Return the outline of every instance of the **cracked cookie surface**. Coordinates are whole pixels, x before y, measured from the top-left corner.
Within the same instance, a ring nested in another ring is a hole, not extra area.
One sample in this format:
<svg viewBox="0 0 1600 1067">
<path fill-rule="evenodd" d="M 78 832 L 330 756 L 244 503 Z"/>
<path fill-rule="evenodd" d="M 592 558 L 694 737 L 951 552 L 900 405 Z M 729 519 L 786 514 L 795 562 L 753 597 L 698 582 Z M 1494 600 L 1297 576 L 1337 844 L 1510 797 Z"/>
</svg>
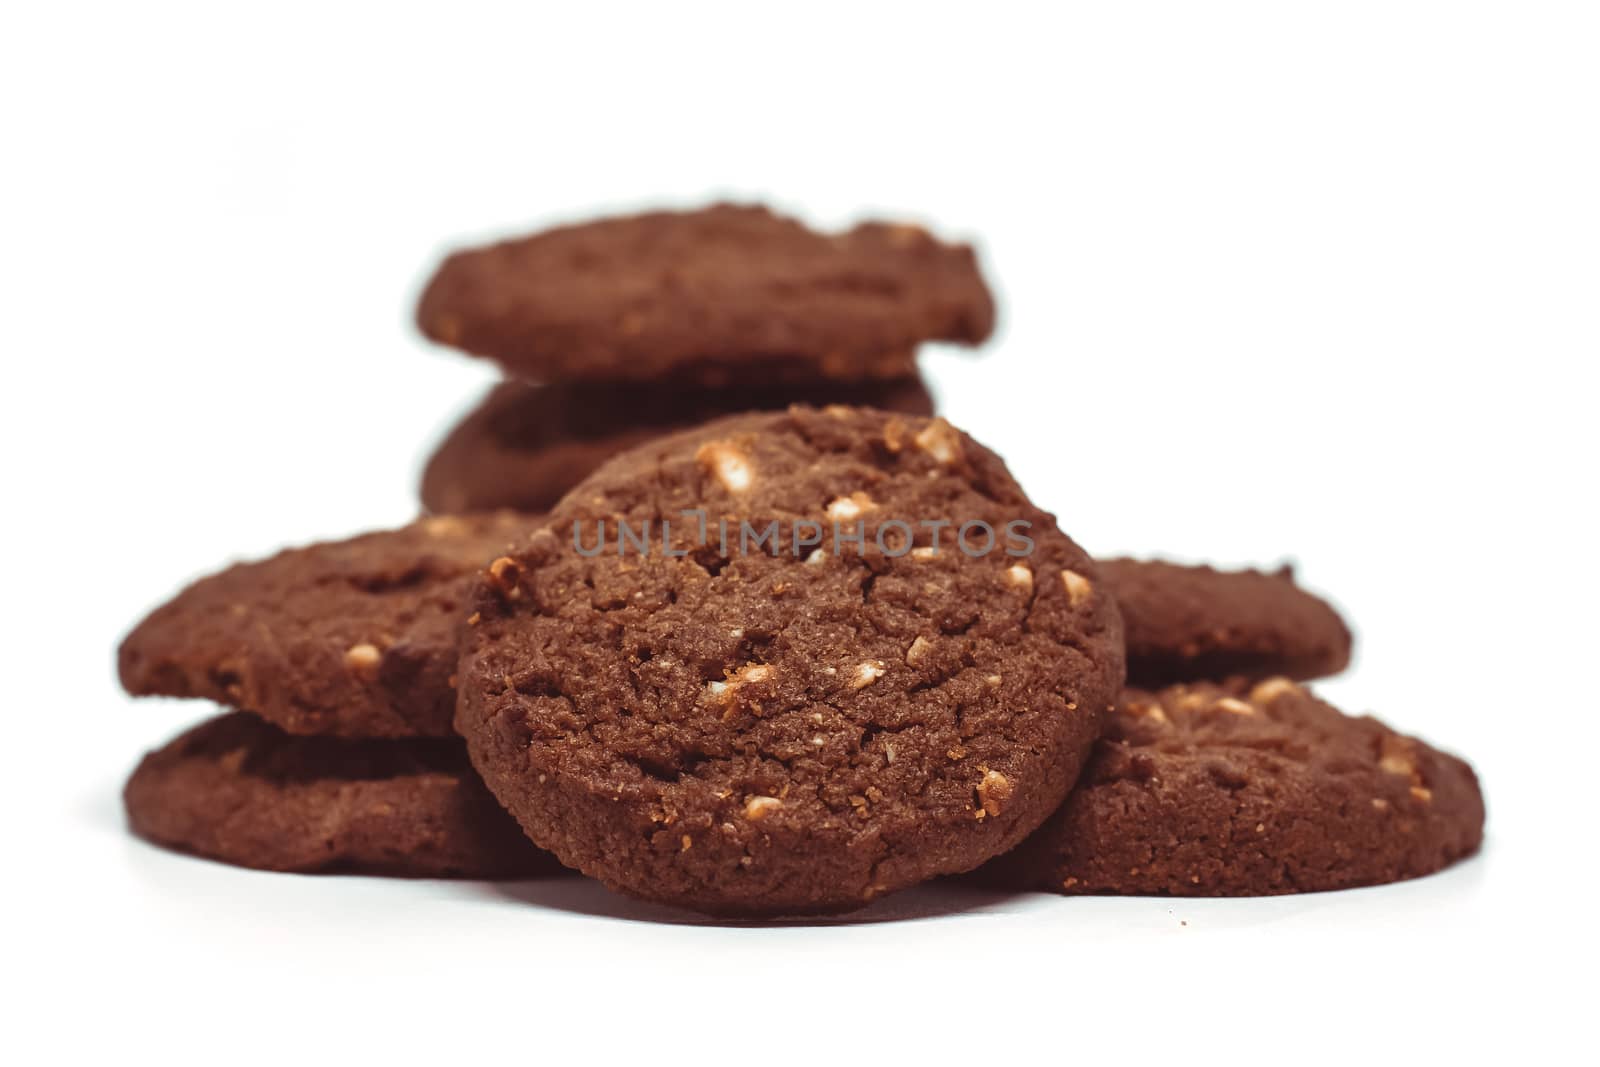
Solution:
<svg viewBox="0 0 1600 1067">
<path fill-rule="evenodd" d="M 401 528 L 286 550 L 264 560 L 238 564 L 195 582 L 141 621 L 118 648 L 118 669 L 123 686 L 130 694 L 202 698 L 256 713 L 292 733 L 364 737 L 452 736 L 456 635 L 469 587 L 481 565 L 531 535 L 539 517 L 508 513 L 424 519 Z"/>
<path fill-rule="evenodd" d="M 1378 884 L 1427 875 L 1477 851 L 1483 835 L 1484 802 L 1475 774 L 1466 762 L 1392 730 L 1374 718 L 1347 716 L 1285 677 L 1255 683 L 1178 685 L 1155 692 L 1127 690 L 1078 785 L 1060 810 L 1016 850 L 979 871 L 981 880 L 1007 887 L 1077 894 L 1240 896 L 1309 892 Z"/>
<path fill-rule="evenodd" d="M 142 837 L 162 845 L 239 866 L 294 872 L 344 872 L 420 877 L 515 877 L 560 871 L 554 858 L 534 847 L 479 782 L 459 741 L 442 739 L 366 740 L 292 736 L 247 712 L 231 712 L 202 723 L 144 758 L 125 786 L 124 801 L 130 825 Z"/>
<path fill-rule="evenodd" d="M 662 211 L 558 227 L 531 236 L 454 253 L 438 268 L 419 301 L 417 324 L 433 340 L 493 359 L 517 376 L 544 382 L 652 382 L 667 379 L 708 386 L 892 379 L 915 376 L 914 349 L 928 339 L 977 344 L 992 332 L 995 310 L 970 246 L 944 244 L 916 226 L 866 222 L 840 234 L 821 234 L 762 207 L 720 204 L 694 211 Z"/>
<path fill-rule="evenodd" d="M 616 890 L 717 915 L 842 911 L 938 874 L 966 871 L 1017 843 L 1061 802 L 1091 747 L 1123 675 L 1121 624 L 1089 557 L 1028 501 L 996 455 L 943 422 L 857 408 L 795 409 L 726 419 L 652 443 L 611 461 L 567 496 L 527 549 L 488 568 L 464 636 L 457 724 L 485 781 L 537 843 Z M 653 550 L 619 552 L 617 522 L 652 523 Z M 777 552 L 739 544 L 740 524 L 779 531 Z M 962 543 L 960 525 L 984 521 L 997 532 L 993 550 L 980 556 L 976 526 Z M 1032 551 L 1008 555 L 1007 523 L 1026 522 Z M 681 514 L 697 508 L 708 516 L 705 535 Z M 717 521 L 726 516 L 734 532 L 724 546 Z M 595 533 L 602 519 L 610 530 L 603 550 Z M 820 543 L 794 543 L 816 525 Z"/>
<path fill-rule="evenodd" d="M 608 458 L 655 438 L 721 416 L 747 411 L 780 410 L 792 403 L 850 403 L 913 414 L 932 415 L 934 402 L 920 378 L 811 387 L 733 387 L 725 389 L 676 389 L 659 385 L 543 386 L 514 381 L 501 382 L 453 429 L 428 462 L 421 484 L 422 503 L 433 513 L 454 513 L 501 508 L 543 512 Z"/>
<path fill-rule="evenodd" d="M 1221 681 L 1234 676 L 1261 678 L 1278 675 L 1304 680 L 1334 674 L 1349 664 L 1353 639 L 1347 626 L 1331 605 L 1295 584 L 1292 568 L 1285 566 L 1276 571 L 1226 570 L 1154 560 L 1101 559 L 1100 570 L 1118 601 L 1125 625 L 1129 684 L 1148 687 L 1187 681 Z"/>
</svg>

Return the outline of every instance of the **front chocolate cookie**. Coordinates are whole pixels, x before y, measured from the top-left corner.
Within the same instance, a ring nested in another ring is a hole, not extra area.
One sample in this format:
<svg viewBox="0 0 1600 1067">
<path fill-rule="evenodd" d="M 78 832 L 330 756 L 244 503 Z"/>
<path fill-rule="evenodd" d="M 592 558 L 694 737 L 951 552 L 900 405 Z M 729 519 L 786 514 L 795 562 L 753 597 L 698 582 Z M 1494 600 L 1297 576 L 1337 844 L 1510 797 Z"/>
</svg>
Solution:
<svg viewBox="0 0 1600 1067">
<path fill-rule="evenodd" d="M 935 875 L 968 870 L 1019 842 L 1062 800 L 1092 744 L 1123 676 L 1121 624 L 1089 558 L 1025 497 L 997 456 L 943 422 L 859 408 L 796 409 L 727 419 L 652 443 L 612 461 L 568 495 L 526 550 L 494 562 L 480 584 L 464 638 L 457 725 L 485 782 L 537 843 L 614 889 L 719 915 L 842 911 Z"/>
<path fill-rule="evenodd" d="M 119 677 L 130 694 L 204 698 L 258 714 L 292 733 L 363 737 L 452 736 L 456 634 L 469 586 L 482 564 L 528 536 L 539 520 L 531 515 L 495 514 L 424 519 L 399 529 L 287 550 L 265 560 L 238 564 L 197 581 L 146 617 L 124 640 L 118 652 Z"/>
<path fill-rule="evenodd" d="M 123 796 L 133 831 L 158 844 L 238 866 L 292 872 L 344 872 L 416 877 L 515 877 L 560 871 L 554 859 L 533 846 L 481 785 L 458 742 L 444 739 L 360 740 L 291 736 L 249 713 L 233 712 L 207 721 L 146 756 L 127 783 Z"/>
<path fill-rule="evenodd" d="M 1348 717 L 1286 678 L 1257 683 L 1177 685 L 1154 693 L 1128 690 L 1080 783 L 1059 812 L 1022 845 L 981 872 L 983 879 L 1008 887 L 1069 893 L 1205 896 L 1244 896 L 1319 891 L 1378 884 L 1427 875 L 1477 851 L 1482 838 L 1485 805 L 1475 776 L 1468 764 L 1367 717 Z"/>
</svg>

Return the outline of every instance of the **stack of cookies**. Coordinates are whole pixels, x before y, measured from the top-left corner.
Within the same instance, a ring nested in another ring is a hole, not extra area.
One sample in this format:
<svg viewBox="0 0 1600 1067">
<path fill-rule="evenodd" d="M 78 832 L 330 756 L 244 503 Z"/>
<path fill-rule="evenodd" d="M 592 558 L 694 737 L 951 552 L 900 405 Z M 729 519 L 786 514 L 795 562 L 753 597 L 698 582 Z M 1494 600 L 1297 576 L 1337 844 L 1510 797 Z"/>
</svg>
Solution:
<svg viewBox="0 0 1600 1067">
<path fill-rule="evenodd" d="M 978 345 L 994 328 L 994 305 L 970 247 L 941 243 L 916 225 L 865 223 L 838 235 L 823 235 L 760 207 L 720 205 L 692 213 L 662 212 L 561 228 L 448 257 L 424 290 L 417 313 L 418 327 L 431 339 L 495 361 L 508 376 L 452 431 L 427 464 L 422 485 L 423 505 L 438 514 L 508 507 L 543 512 L 604 459 L 657 436 L 730 413 L 836 403 L 931 415 L 934 403 L 916 368 L 917 347 L 926 340 Z"/>
<path fill-rule="evenodd" d="M 423 486 L 428 516 L 402 529 L 293 550 L 201 580 L 144 620 L 122 644 L 119 667 L 129 692 L 212 699 L 233 709 L 145 758 L 125 790 L 131 826 L 149 840 L 228 862 L 280 870 L 503 877 L 574 868 L 625 894 L 724 916 L 843 912 L 936 876 L 967 874 L 999 887 L 1078 893 L 1253 895 L 1368 885 L 1431 873 L 1479 847 L 1484 805 L 1469 766 L 1370 719 L 1344 716 L 1299 683 L 1343 669 L 1352 643 L 1343 620 L 1290 575 L 1092 558 L 1031 502 L 997 455 L 932 413 L 913 360 L 922 340 L 980 341 L 991 330 L 993 307 L 969 249 L 944 245 L 919 229 L 873 223 L 830 237 L 753 207 L 609 219 L 449 257 L 425 292 L 417 317 L 429 336 L 498 360 L 510 376 L 435 454 Z"/>
</svg>

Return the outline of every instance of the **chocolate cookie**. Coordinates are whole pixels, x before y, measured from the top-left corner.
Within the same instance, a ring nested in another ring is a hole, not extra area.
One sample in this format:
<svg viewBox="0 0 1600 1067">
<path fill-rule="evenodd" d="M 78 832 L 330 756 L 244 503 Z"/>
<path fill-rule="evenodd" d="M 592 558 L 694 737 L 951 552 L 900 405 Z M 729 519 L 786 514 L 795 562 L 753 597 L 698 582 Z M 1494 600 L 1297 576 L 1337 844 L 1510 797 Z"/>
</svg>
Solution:
<svg viewBox="0 0 1600 1067">
<path fill-rule="evenodd" d="M 236 565 L 196 582 L 148 616 L 124 639 L 117 657 L 122 684 L 131 694 L 205 698 L 254 712 L 293 733 L 369 737 L 452 736 L 457 628 L 468 587 L 481 565 L 529 535 L 540 519 L 526 515 L 502 514 L 424 519 L 402 528 L 285 551 L 266 560 Z"/>
<path fill-rule="evenodd" d="M 735 412 L 784 409 L 791 403 L 849 403 L 914 414 L 932 415 L 933 401 L 922 381 L 915 378 L 857 385 L 736 388 L 718 390 L 665 388 L 656 385 L 538 386 L 512 381 L 502 382 L 452 432 L 428 462 L 420 491 L 425 507 L 439 514 L 507 507 L 530 511 L 546 511 L 569 489 L 611 456 L 665 434 Z"/>
<path fill-rule="evenodd" d="M 155 843 L 240 866 L 296 872 L 339 871 L 422 877 L 516 877 L 558 871 L 560 865 L 529 842 L 478 781 L 459 742 L 444 739 L 366 740 L 291 736 L 249 713 L 232 711 L 199 725 L 143 759 L 125 786 L 124 801 L 132 830 Z"/>
<path fill-rule="evenodd" d="M 616 890 L 720 915 L 842 911 L 937 874 L 968 870 L 1019 842 L 1061 801 L 1088 753 L 1123 676 L 1121 624 L 1089 558 L 1025 497 L 999 458 L 944 422 L 862 409 L 793 407 L 788 412 L 730 417 L 652 443 L 612 460 L 568 495 L 525 549 L 492 563 L 479 587 L 464 638 L 457 726 L 484 781 L 538 844 Z"/>
<path fill-rule="evenodd" d="M 1080 782 L 1060 811 L 1018 849 L 983 870 L 983 878 L 1003 885 L 1068 893 L 1240 896 L 1319 891 L 1390 882 L 1430 874 L 1479 849 L 1485 808 L 1475 775 L 1467 763 L 1393 731 L 1375 719 L 1348 717 L 1286 678 L 1257 683 L 1179 685 L 1155 693 L 1128 690 Z"/>
<path fill-rule="evenodd" d="M 1295 584 L 1292 568 L 1285 566 L 1272 573 L 1253 570 L 1227 571 L 1157 561 L 1102 560 L 1099 567 L 1121 608 L 1127 640 L 1128 677 L 1131 685 L 1158 686 L 1173 682 L 1281 675 L 1303 680 L 1337 673 L 1349 663 L 1352 641 L 1350 630 L 1330 605 Z"/>
<path fill-rule="evenodd" d="M 557 228 L 525 238 L 454 253 L 440 266 L 421 298 L 416 319 L 425 335 L 497 361 L 517 376 L 548 382 L 677 380 L 712 387 L 751 382 L 847 382 L 911 377 L 916 346 L 927 339 L 979 344 L 993 330 L 994 308 L 970 247 L 943 244 L 916 226 L 866 223 L 840 235 L 822 235 L 762 207 L 718 205 L 696 211 L 649 213 Z"/>
</svg>

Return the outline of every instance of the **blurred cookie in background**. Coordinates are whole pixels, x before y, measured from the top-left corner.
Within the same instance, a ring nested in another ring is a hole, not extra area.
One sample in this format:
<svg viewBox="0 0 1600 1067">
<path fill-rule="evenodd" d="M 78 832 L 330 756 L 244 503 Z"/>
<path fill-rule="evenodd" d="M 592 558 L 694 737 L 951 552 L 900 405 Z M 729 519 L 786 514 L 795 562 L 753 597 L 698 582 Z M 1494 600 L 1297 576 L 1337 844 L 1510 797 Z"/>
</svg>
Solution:
<svg viewBox="0 0 1600 1067">
<path fill-rule="evenodd" d="M 421 484 L 421 502 L 430 513 L 457 513 L 502 508 L 543 512 L 608 458 L 657 437 L 726 415 L 748 411 L 782 410 L 792 403 L 868 406 L 906 414 L 931 415 L 934 401 L 920 377 L 860 384 L 804 387 L 763 386 L 720 389 L 685 389 L 651 385 L 536 385 L 515 381 L 501 382 L 457 424 L 427 462 Z"/>
<path fill-rule="evenodd" d="M 843 233 L 825 234 L 759 206 L 719 204 L 693 211 L 659 211 L 562 226 L 518 239 L 455 252 L 443 261 L 427 285 L 417 307 L 417 325 L 428 338 L 498 362 L 510 376 L 543 382 L 660 382 L 716 387 L 759 381 L 766 384 L 851 383 L 913 376 L 917 346 L 926 340 L 978 345 L 994 330 L 995 307 L 971 246 L 943 243 L 917 225 L 865 222 Z"/>
</svg>

